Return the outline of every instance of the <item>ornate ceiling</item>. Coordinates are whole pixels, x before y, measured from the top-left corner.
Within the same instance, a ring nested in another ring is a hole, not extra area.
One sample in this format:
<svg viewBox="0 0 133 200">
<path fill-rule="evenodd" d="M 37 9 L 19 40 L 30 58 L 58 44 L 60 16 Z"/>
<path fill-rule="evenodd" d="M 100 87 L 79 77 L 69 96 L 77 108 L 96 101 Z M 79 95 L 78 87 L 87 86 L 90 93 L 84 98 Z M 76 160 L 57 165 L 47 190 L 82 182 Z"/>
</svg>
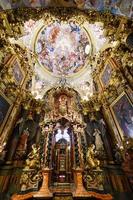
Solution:
<svg viewBox="0 0 133 200">
<path fill-rule="evenodd" d="M 133 13 L 132 9 L 133 5 L 133 1 L 131 0 L 42 0 L 11 0 L 13 1 L 7 0 L 1 0 L 0 3 L 1 9 L 11 9 L 23 7 L 44 7 L 42 8 L 49 7 L 76 7 L 80 9 L 85 9 L 101 11 L 109 11 L 113 14 L 122 15 L 132 18 L 133 17 Z"/>
<path fill-rule="evenodd" d="M 77 91 L 80 95 L 82 99 L 87 99 L 93 95 L 93 81 L 92 74 L 93 68 L 91 65 L 90 58 L 97 55 L 99 51 L 106 48 L 108 45 L 108 38 L 104 37 L 105 32 L 102 22 L 89 23 L 85 17 L 79 12 L 78 19 L 73 16 L 68 19 L 62 21 L 57 17 L 49 13 L 51 21 L 44 21 L 45 15 L 42 19 L 35 21 L 31 19 L 25 22 L 24 27 L 24 36 L 17 41 L 11 40 L 16 43 L 16 42 L 21 46 L 28 49 L 34 53 L 36 60 L 34 67 L 34 75 L 32 79 L 32 87 L 31 89 L 32 93 L 36 99 L 42 99 L 45 93 L 49 90 L 54 87 L 66 86 L 72 88 Z"/>
<path fill-rule="evenodd" d="M 12 31 L 10 31 L 10 42 L 19 44 L 23 48 L 29 51 L 29 55 L 33 54 L 34 58 L 33 68 L 34 74 L 32 78 L 31 91 L 33 96 L 37 99 L 42 99 L 49 89 L 62 86 L 71 88 L 78 92 L 82 100 L 88 100 L 93 94 L 94 90 L 93 79 L 92 75 L 97 66 L 97 59 L 104 50 L 110 47 L 112 48 L 119 44 L 119 40 L 126 36 L 120 36 L 119 29 L 123 30 L 121 27 L 123 22 L 128 18 L 112 15 L 109 11 L 103 12 L 92 11 L 88 10 L 82 11 L 78 9 L 68 8 L 54 8 L 52 7 L 47 9 L 30 9 L 26 8 L 7 11 L 7 17 L 11 15 L 10 23 L 16 33 L 14 36 Z M 18 24 L 16 28 L 14 26 L 14 24 Z M 55 3 L 50 5 L 55 6 Z"/>
</svg>

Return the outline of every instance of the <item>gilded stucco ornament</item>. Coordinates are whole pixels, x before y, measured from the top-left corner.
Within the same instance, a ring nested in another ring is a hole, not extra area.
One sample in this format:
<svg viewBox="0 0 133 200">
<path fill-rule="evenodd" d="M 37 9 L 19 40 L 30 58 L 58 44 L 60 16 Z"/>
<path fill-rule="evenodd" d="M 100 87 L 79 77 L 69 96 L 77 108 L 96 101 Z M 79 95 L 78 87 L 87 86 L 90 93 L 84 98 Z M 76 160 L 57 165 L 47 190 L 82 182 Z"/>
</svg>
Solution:
<svg viewBox="0 0 133 200">
<path fill-rule="evenodd" d="M 96 11 L 84 11 L 76 10 L 72 8 L 63 8 L 42 9 L 40 8 L 36 9 L 36 12 L 34 12 L 35 10 L 25 8 L 21 8 L 21 9 L 10 12 L 11 11 L 6 11 L 4 15 L 4 19 L 6 22 L 7 23 L 4 22 L 4 25 L 8 31 L 7 32 L 10 36 L 13 35 L 15 35 L 15 37 L 19 37 L 22 36 L 23 32 L 23 26 L 24 22 L 30 20 L 28 19 L 38 20 L 42 18 L 43 18 L 46 24 L 50 24 L 55 22 L 56 20 L 63 21 L 67 21 L 68 23 L 72 20 L 81 25 L 83 22 L 88 21 L 92 23 L 94 23 L 96 21 L 100 21 L 104 22 L 104 26 L 108 29 L 107 34 L 112 35 L 116 32 L 115 29 L 116 27 L 117 29 L 120 21 L 120 17 L 118 16 L 112 16 L 109 12 L 99 13 Z M 10 22 L 8 22 L 8 20 L 10 17 Z M 108 27 L 108 22 L 110 26 Z M 115 17 L 115 21 L 114 19 Z"/>
<path fill-rule="evenodd" d="M 101 168 L 100 160 L 97 159 L 95 150 L 93 149 L 95 149 L 95 145 L 93 144 L 91 144 L 88 148 L 86 155 L 86 164 L 83 178 L 84 180 L 86 189 L 89 190 L 92 188 L 98 189 L 99 190 L 103 190 L 103 186 L 104 182 L 103 176 Z"/>
<path fill-rule="evenodd" d="M 94 155 L 95 155 L 94 148 L 95 150 L 95 145 L 93 144 L 91 144 L 88 148 L 86 156 L 87 166 L 87 168 L 91 169 L 89 170 L 97 169 L 98 170 L 100 165 L 100 161 L 97 159 L 96 159 Z"/>
<path fill-rule="evenodd" d="M 84 116 L 85 115 L 89 114 L 92 119 L 96 117 L 94 117 L 95 115 L 94 113 L 99 111 L 102 105 L 101 98 L 100 100 L 99 95 L 98 93 L 94 93 L 87 102 L 86 100 L 82 101 L 81 102 L 82 107 L 83 111 Z"/>
<path fill-rule="evenodd" d="M 110 78 L 109 86 L 110 85 L 117 87 L 116 88 L 121 85 L 122 86 L 124 86 L 126 83 L 126 81 L 123 76 L 119 69 L 115 70 L 112 72 L 111 80 Z"/>
<path fill-rule="evenodd" d="M 40 149 L 34 144 L 32 145 L 32 149 L 31 151 L 28 155 L 28 158 L 26 160 L 26 164 L 24 169 L 23 170 L 20 181 L 21 189 L 21 191 L 25 191 L 31 189 L 38 189 L 39 180 L 40 182 L 42 178 L 41 172 L 40 155 Z"/>
</svg>

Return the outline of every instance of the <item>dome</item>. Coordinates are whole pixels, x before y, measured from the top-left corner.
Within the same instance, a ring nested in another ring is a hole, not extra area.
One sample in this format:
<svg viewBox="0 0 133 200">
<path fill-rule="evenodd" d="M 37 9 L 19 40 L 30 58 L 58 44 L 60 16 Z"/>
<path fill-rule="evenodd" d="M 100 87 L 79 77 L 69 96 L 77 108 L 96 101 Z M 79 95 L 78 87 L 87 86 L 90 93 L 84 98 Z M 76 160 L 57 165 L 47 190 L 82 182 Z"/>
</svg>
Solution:
<svg viewBox="0 0 133 200">
<path fill-rule="evenodd" d="M 43 26 L 42 28 L 39 32 L 35 43 L 35 52 L 37 53 L 38 57 L 39 64 L 41 65 L 47 70 L 55 75 L 67 75 L 67 76 L 78 72 L 84 67 L 87 59 L 88 54 L 89 54 L 91 49 L 91 45 L 89 41 L 87 33 L 80 26 L 74 22 L 64 23 L 59 22 L 55 22 L 45 27 Z"/>
</svg>

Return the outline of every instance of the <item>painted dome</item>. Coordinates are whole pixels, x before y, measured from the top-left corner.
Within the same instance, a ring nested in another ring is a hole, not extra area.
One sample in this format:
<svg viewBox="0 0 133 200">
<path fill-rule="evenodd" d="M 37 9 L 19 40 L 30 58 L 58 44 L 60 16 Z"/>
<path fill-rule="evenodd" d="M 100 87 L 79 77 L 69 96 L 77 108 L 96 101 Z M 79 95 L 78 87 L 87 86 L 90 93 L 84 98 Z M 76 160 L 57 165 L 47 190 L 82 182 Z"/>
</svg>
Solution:
<svg viewBox="0 0 133 200">
<path fill-rule="evenodd" d="M 40 31 L 37 37 L 37 39 L 35 45 L 35 51 L 37 54 L 39 63 L 46 69 L 51 72 L 55 75 L 70 75 L 79 72 L 85 65 L 87 58 L 88 54 L 89 54 L 91 49 L 91 45 L 89 42 L 88 36 L 84 29 L 80 28 L 76 23 L 72 22 L 68 23 L 69 24 L 56 22 L 46 27 L 43 27 Z"/>
</svg>

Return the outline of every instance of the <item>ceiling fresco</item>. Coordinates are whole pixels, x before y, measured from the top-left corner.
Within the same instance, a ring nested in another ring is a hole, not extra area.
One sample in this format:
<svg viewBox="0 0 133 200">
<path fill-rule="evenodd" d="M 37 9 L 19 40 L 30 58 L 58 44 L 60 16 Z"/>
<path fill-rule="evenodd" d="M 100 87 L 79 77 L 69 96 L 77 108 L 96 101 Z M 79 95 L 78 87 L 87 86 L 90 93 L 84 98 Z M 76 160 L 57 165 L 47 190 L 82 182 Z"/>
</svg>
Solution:
<svg viewBox="0 0 133 200">
<path fill-rule="evenodd" d="M 11 9 L 23 7 L 45 7 L 43 8 L 50 7 L 73 7 L 81 9 L 88 9 L 102 11 L 109 11 L 113 14 L 122 15 L 132 18 L 133 18 L 133 1 L 131 0 L 1 0 L 0 3 L 0 8 L 3 9 Z"/>
<path fill-rule="evenodd" d="M 54 73 L 54 75 L 70 75 L 77 72 L 81 69 L 82 69 L 86 62 L 87 57 L 90 52 L 91 46 L 88 40 L 87 34 L 86 34 L 84 30 L 79 27 L 75 22 L 70 22 L 69 24 L 65 23 L 56 22 L 44 28 L 43 28 L 38 35 L 35 47 L 35 50 L 38 56 L 39 63 L 44 66 L 47 70 Z"/>
<path fill-rule="evenodd" d="M 108 39 L 105 35 L 106 32 L 104 28 L 104 24 L 101 22 L 90 23 L 85 19 L 83 23 L 80 23 L 80 21 L 76 21 L 74 17 L 67 21 L 61 21 L 57 18 L 55 18 L 49 23 L 42 19 L 35 21 L 31 19 L 24 23 L 24 35 L 16 41 L 12 40 L 14 42 L 25 48 L 25 47 L 35 54 L 36 61 L 34 67 L 34 75 L 32 79 L 32 84 L 31 91 L 33 96 L 37 99 L 42 99 L 45 93 L 49 90 L 54 87 L 66 86 L 73 89 L 78 92 L 82 99 L 88 99 L 93 93 L 93 82 L 92 73 L 93 69 L 90 65 L 90 57 L 94 56 L 104 49 L 109 44 Z"/>
</svg>

